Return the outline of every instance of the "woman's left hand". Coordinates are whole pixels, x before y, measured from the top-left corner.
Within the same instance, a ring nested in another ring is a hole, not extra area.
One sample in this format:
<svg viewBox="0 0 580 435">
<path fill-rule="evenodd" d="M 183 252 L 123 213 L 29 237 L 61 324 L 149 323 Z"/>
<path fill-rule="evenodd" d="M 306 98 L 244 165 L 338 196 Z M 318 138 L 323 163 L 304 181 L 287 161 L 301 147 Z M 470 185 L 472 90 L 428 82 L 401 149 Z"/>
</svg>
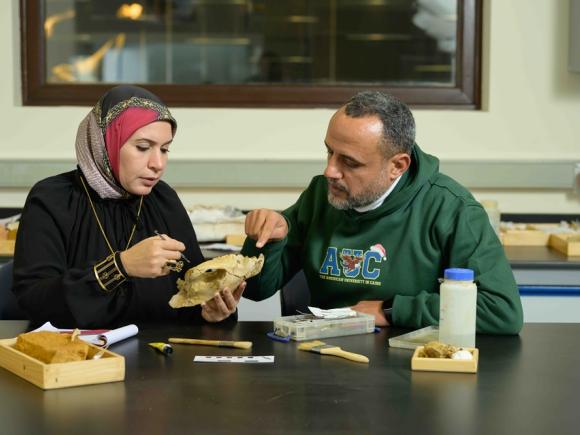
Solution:
<svg viewBox="0 0 580 435">
<path fill-rule="evenodd" d="M 233 292 L 225 288 L 210 300 L 202 304 L 202 317 L 209 322 L 218 322 L 225 319 L 235 312 L 242 294 L 246 287 L 246 283 L 244 280 Z"/>
</svg>

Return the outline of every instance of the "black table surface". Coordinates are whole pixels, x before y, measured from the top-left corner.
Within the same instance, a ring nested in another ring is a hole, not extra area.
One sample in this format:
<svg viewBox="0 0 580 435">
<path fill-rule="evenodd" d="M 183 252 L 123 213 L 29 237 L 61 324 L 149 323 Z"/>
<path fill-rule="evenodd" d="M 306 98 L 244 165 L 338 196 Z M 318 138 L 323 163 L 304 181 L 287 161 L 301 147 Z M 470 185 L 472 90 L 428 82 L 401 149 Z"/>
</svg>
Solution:
<svg viewBox="0 0 580 435">
<path fill-rule="evenodd" d="M 0 368 L 0 434 L 77 434 L 102 433 L 169 434 L 188 433 L 211 434 L 499 434 L 578 434 L 580 420 L 577 397 L 580 390 L 580 350 L 578 343 L 580 324 L 526 324 L 520 336 L 477 336 L 477 346 L 480 351 L 478 374 L 416 372 L 409 369 L 412 351 L 387 347 L 388 338 L 408 331 L 400 329 L 386 329 L 377 334 L 323 339 L 347 350 L 367 355 L 371 359 L 368 365 L 298 350 L 296 342 L 282 343 L 270 341 L 265 335 L 272 327 L 271 322 L 242 322 L 230 327 L 203 326 L 189 327 L 155 326 L 143 327 L 137 336 L 112 346 L 111 350 L 126 357 L 126 380 L 121 382 L 45 391 Z M 169 336 L 214 339 L 252 340 L 254 345 L 252 350 L 176 345 L 173 355 L 165 356 L 146 345 L 151 341 L 166 341 Z M 193 363 L 194 355 L 275 355 L 274 364 Z M 27 328 L 26 322 L 1 321 L 0 338 L 13 337 Z"/>
</svg>

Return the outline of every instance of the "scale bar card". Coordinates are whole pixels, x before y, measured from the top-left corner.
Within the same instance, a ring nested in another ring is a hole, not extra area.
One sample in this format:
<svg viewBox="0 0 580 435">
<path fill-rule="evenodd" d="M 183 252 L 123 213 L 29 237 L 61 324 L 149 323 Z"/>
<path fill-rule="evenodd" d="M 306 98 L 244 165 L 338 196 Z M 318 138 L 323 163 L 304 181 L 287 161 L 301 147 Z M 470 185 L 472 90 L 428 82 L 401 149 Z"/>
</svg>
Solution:
<svg viewBox="0 0 580 435">
<path fill-rule="evenodd" d="M 274 363 L 274 356 L 273 355 L 269 356 L 195 356 L 193 362 L 218 363 Z"/>
</svg>

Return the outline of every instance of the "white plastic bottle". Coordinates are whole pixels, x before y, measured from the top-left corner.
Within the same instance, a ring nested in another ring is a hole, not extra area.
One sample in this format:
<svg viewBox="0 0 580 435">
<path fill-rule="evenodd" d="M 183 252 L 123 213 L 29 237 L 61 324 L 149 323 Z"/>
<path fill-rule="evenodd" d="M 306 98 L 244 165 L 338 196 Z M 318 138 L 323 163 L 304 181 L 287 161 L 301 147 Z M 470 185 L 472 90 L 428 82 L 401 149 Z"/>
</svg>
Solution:
<svg viewBox="0 0 580 435">
<path fill-rule="evenodd" d="M 439 330 L 439 342 L 461 347 L 475 347 L 476 315 L 477 287 L 473 281 L 474 277 L 474 273 L 472 269 L 451 268 L 444 271 L 444 279 L 440 285 L 440 307 Z"/>
</svg>

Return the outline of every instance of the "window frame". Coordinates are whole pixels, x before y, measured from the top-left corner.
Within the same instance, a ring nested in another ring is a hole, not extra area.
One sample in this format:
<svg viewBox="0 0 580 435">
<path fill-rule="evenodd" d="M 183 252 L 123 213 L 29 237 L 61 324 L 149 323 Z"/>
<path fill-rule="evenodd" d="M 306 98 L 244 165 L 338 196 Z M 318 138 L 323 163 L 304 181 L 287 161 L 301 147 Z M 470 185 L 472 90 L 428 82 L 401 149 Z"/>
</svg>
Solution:
<svg viewBox="0 0 580 435">
<path fill-rule="evenodd" d="M 380 90 L 394 95 L 411 106 L 417 108 L 481 109 L 481 82 L 482 0 L 458 0 L 456 82 L 453 86 L 396 86 L 369 84 L 365 85 L 335 85 L 331 86 L 309 85 L 271 85 L 267 84 L 219 85 L 194 85 L 142 84 L 159 96 L 171 107 L 292 108 L 338 107 L 356 92 L 366 89 Z M 104 92 L 115 84 L 48 84 L 45 75 L 44 29 L 41 11 L 41 0 L 20 0 L 22 103 L 27 106 L 46 106 L 59 105 L 92 106 Z"/>
</svg>

